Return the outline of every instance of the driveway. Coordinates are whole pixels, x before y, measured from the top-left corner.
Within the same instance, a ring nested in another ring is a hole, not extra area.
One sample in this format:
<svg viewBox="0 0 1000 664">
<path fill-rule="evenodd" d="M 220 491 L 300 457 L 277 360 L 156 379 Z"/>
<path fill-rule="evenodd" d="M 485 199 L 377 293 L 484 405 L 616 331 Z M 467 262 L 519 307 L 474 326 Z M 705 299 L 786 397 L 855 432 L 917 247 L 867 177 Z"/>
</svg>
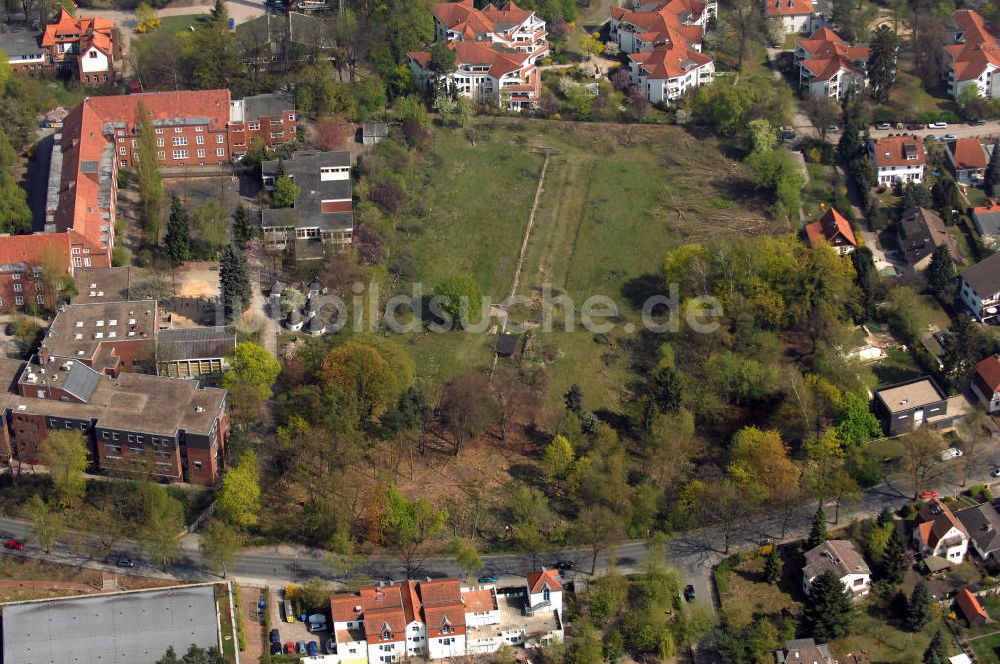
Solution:
<svg viewBox="0 0 1000 664">
<path fill-rule="evenodd" d="M 915 135 L 921 138 L 929 136 L 942 136 L 948 134 L 953 134 L 960 138 L 973 138 L 1000 137 L 1000 122 L 991 120 L 980 126 L 972 126 L 964 123 L 960 124 L 949 124 L 947 128 L 931 130 L 924 127 L 918 130 L 902 129 L 879 130 L 870 125 L 867 129 L 871 138 L 880 138 L 900 134 Z"/>
<path fill-rule="evenodd" d="M 122 34 L 126 43 L 137 37 L 137 20 L 134 12 L 114 9 L 83 9 L 80 14 L 85 16 L 105 18 L 114 21 Z M 265 5 L 263 1 L 251 0 L 227 0 L 225 4 L 230 16 L 239 24 L 261 15 L 265 12 Z M 210 12 L 215 4 L 210 2 L 181 7 L 169 7 L 159 10 L 156 14 L 161 18 L 173 16 L 198 15 Z"/>
</svg>

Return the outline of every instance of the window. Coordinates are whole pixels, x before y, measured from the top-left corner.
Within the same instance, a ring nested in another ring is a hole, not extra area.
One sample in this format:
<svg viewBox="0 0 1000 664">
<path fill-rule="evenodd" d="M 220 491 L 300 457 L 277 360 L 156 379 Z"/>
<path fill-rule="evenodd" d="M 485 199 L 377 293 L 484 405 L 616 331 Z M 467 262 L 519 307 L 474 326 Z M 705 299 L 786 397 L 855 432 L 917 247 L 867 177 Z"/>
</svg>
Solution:
<svg viewBox="0 0 1000 664">
<path fill-rule="evenodd" d="M 88 55 L 90 59 L 96 59 L 97 57 L 97 51 L 95 50 L 91 50 Z"/>
<path fill-rule="evenodd" d="M 201 145 L 203 145 L 205 141 L 204 136 L 200 135 L 196 137 L 196 144 Z"/>
<path fill-rule="evenodd" d="M 295 121 L 295 114 L 293 113 L 289 113 L 288 116 L 288 120 L 291 121 Z"/>
<path fill-rule="evenodd" d="M 216 135 L 216 144 L 220 144 L 224 143 L 225 138 L 223 134 L 221 133 L 220 133 Z"/>
<path fill-rule="evenodd" d="M 225 148 L 217 148 L 217 149 L 216 153 L 218 157 L 224 157 L 225 155 Z"/>
<path fill-rule="evenodd" d="M 20 280 L 21 276 L 19 273 L 15 273 L 12 275 L 12 279 L 15 281 L 16 281 Z"/>
<path fill-rule="evenodd" d="M 155 130 L 155 134 L 163 134 L 163 131 L 165 131 L 161 128 L 156 128 Z"/>
<path fill-rule="evenodd" d="M 24 304 L 24 298 L 21 296 L 16 296 L 15 300 L 15 304 L 18 306 L 23 306 Z"/>
<path fill-rule="evenodd" d="M 187 146 L 187 136 L 181 136 L 179 137 L 174 137 L 172 140 L 172 145 L 176 147 L 179 146 Z"/>
<path fill-rule="evenodd" d="M 73 247 L 72 250 L 72 254 L 76 255 L 81 253 L 81 249 L 78 247 Z"/>
<path fill-rule="evenodd" d="M 248 130 L 255 131 L 259 130 L 260 128 L 260 124 L 258 123 L 249 123 L 248 126 Z"/>
<path fill-rule="evenodd" d="M 13 290 L 16 292 L 22 292 L 23 288 L 22 284 L 16 282 L 13 286 Z"/>
<path fill-rule="evenodd" d="M 181 133 L 183 132 L 183 128 L 181 127 L 174 127 L 174 132 L 177 133 Z"/>
<path fill-rule="evenodd" d="M 177 160 L 186 159 L 189 157 L 189 151 L 185 150 L 174 150 L 172 154 L 173 159 Z"/>
<path fill-rule="evenodd" d="M 36 293 L 38 293 L 42 292 L 43 288 L 44 287 L 42 283 L 38 282 L 37 281 L 34 285 L 34 289 Z"/>
<path fill-rule="evenodd" d="M 197 132 L 202 132 L 204 131 L 204 127 L 203 126 L 199 126 L 195 128 L 196 133 Z"/>
<path fill-rule="evenodd" d="M 195 461 L 194 464 L 195 469 L 201 469 L 202 465 L 202 462 L 200 461 Z"/>
<path fill-rule="evenodd" d="M 157 158 L 161 160 L 164 160 L 165 158 L 165 151 L 158 151 L 157 154 Z"/>
<path fill-rule="evenodd" d="M 105 451 L 117 454 L 121 453 L 122 447 L 109 444 L 105 444 L 104 447 Z M 106 431 L 105 434 L 106 436 Z"/>
<path fill-rule="evenodd" d="M 453 643 L 451 638 L 444 638 L 442 639 L 441 640 L 441 644 L 444 646 L 449 646 Z"/>
<path fill-rule="evenodd" d="M 197 157 L 200 158 L 204 158 L 206 153 L 204 149 L 198 149 L 197 152 Z"/>
<path fill-rule="evenodd" d="M 127 167 L 128 163 L 127 160 L 123 160 L 120 160 L 120 166 L 125 167 Z"/>
<path fill-rule="evenodd" d="M 79 257 L 74 257 L 73 260 L 74 267 L 82 267 L 82 259 Z"/>
<path fill-rule="evenodd" d="M 91 264 L 92 262 L 90 258 L 85 258 L 84 261 L 84 266 L 87 267 L 91 267 Z"/>
<path fill-rule="evenodd" d="M 109 432 L 105 431 L 103 431 L 102 434 L 102 438 L 106 440 L 107 439 L 109 438 Z"/>
<path fill-rule="evenodd" d="M 136 442 L 141 444 L 142 443 L 144 442 L 144 436 L 142 435 L 138 435 L 137 433 L 136 438 Z"/>
<path fill-rule="evenodd" d="M 135 442 L 135 436 L 132 434 L 127 434 L 127 439 L 129 443 Z"/>
<path fill-rule="evenodd" d="M 547 601 L 546 602 L 550 601 L 550 590 L 546 585 L 543 589 L 542 597 L 543 595 L 543 601 Z"/>
<path fill-rule="evenodd" d="M 164 145 L 164 139 L 162 138 L 157 138 L 156 141 L 156 146 L 159 147 L 163 147 Z"/>
</svg>

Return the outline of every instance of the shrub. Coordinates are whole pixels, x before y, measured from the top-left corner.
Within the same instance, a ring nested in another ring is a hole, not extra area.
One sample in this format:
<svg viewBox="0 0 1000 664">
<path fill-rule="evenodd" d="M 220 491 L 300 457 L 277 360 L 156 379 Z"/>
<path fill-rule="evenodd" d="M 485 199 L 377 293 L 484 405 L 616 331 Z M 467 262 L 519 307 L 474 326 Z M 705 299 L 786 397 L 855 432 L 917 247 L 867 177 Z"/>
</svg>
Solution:
<svg viewBox="0 0 1000 664">
<path fill-rule="evenodd" d="M 396 217 L 400 212 L 405 198 L 405 194 L 400 186 L 389 180 L 384 180 L 379 182 L 372 188 L 371 194 L 371 199 L 382 207 L 385 212 Z"/>
</svg>

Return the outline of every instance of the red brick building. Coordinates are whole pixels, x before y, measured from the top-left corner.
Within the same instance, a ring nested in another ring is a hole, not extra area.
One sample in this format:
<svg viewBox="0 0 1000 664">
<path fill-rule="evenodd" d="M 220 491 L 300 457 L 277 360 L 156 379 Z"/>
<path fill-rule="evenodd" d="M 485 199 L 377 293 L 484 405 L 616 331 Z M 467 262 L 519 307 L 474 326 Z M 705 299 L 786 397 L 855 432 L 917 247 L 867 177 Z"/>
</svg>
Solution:
<svg viewBox="0 0 1000 664">
<path fill-rule="evenodd" d="M 54 358 L 44 361 L 37 357 L 28 362 L 0 359 L 0 381 L 6 389 L 0 393 L 0 413 L 4 417 L 0 435 L 0 460 L 9 455 L 24 463 L 39 463 L 39 445 L 50 430 L 80 430 L 89 441 L 93 470 L 148 474 L 170 481 L 181 481 L 204 485 L 215 485 L 223 466 L 225 444 L 230 428 L 225 389 L 199 388 L 197 382 L 124 372 L 118 379 L 102 375 L 81 362 Z"/>
<path fill-rule="evenodd" d="M 157 300 L 144 300 L 74 304 L 61 309 L 54 318 L 38 351 L 42 364 L 54 360 L 73 360 L 83 363 L 98 373 L 116 377 L 127 371 L 155 371 L 157 334 L 159 325 Z"/>
</svg>

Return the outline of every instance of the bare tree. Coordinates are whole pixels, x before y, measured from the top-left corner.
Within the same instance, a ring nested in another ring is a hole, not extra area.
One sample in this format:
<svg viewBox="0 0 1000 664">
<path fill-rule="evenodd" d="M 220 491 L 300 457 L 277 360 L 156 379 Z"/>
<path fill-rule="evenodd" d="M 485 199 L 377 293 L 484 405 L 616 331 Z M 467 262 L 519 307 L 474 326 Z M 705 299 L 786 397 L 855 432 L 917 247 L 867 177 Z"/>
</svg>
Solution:
<svg viewBox="0 0 1000 664">
<path fill-rule="evenodd" d="M 934 470 L 938 468 L 942 461 L 941 454 L 945 447 L 944 439 L 936 432 L 926 426 L 922 426 L 899 439 L 903 447 L 903 452 L 899 459 L 902 468 L 912 481 L 913 487 L 913 500 L 917 499 L 921 485 L 931 476 Z"/>
<path fill-rule="evenodd" d="M 985 455 L 986 449 L 986 443 L 990 436 L 990 432 L 987 426 L 989 416 L 984 405 L 980 402 L 973 411 L 967 415 L 959 427 L 959 433 L 962 440 L 962 448 L 963 454 L 961 466 L 962 476 L 962 487 L 966 486 L 973 468 L 980 465 Z"/>
</svg>

